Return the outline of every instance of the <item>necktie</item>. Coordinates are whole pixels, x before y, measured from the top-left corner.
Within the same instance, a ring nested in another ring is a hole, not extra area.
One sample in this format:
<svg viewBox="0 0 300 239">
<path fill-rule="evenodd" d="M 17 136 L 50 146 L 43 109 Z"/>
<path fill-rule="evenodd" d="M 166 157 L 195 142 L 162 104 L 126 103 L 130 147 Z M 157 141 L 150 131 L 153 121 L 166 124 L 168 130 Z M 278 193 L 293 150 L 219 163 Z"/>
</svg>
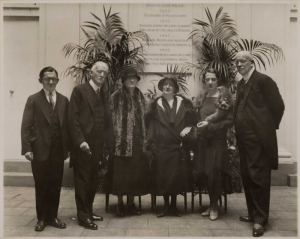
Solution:
<svg viewBox="0 0 300 239">
<path fill-rule="evenodd" d="M 242 92 L 244 88 L 245 84 L 245 80 L 243 79 L 242 78 L 240 85 L 240 92 Z"/>
<path fill-rule="evenodd" d="M 53 98 L 53 93 L 51 92 L 49 92 L 49 99 L 52 110 L 54 110 L 55 106 L 55 104 Z"/>
<path fill-rule="evenodd" d="M 96 93 L 98 97 L 99 100 L 100 98 L 100 89 L 99 87 L 96 91 Z"/>
</svg>

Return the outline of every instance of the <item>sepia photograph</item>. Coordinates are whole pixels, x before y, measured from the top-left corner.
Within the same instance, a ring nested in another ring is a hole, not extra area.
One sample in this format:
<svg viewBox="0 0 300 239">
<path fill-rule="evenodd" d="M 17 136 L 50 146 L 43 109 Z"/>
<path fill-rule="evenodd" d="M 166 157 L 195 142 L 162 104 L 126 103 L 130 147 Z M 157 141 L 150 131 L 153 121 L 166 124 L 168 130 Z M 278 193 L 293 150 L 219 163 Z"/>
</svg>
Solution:
<svg viewBox="0 0 300 239">
<path fill-rule="evenodd" d="M 0 228 L 0 238 L 41 237 L 74 238 L 89 237 L 298 237 L 298 207 L 297 167 L 299 126 L 299 43 L 300 39 L 298 18 L 300 10 L 299 1 L 184 1 L 180 0 L 126 1 L 91 0 L 71 1 L 17 1 L 1 0 L 1 95 L 1 116 L 2 198 Z"/>
</svg>

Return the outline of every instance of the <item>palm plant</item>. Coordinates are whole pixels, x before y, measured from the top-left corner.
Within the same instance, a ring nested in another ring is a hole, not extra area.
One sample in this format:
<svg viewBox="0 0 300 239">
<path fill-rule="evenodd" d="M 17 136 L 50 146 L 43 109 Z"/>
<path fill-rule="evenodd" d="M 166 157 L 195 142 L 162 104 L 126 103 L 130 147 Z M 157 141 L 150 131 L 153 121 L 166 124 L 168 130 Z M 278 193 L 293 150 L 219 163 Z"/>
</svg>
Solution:
<svg viewBox="0 0 300 239">
<path fill-rule="evenodd" d="M 209 23 L 197 19 L 192 23 L 203 28 L 191 31 L 188 39 L 192 39 L 192 42 L 199 54 L 199 57 L 196 64 L 189 64 L 187 68 L 193 68 L 198 76 L 203 74 L 207 68 L 215 68 L 220 72 L 221 78 L 221 84 L 226 85 L 233 90 L 236 84 L 236 78 L 237 72 L 234 61 L 236 53 L 241 50 L 250 51 L 254 57 L 254 61 L 258 64 L 259 68 L 262 66 L 266 69 L 266 64 L 264 59 L 268 60 L 269 65 L 274 64 L 274 61 L 277 62 L 284 58 L 283 52 L 281 48 L 273 44 L 265 43 L 258 41 L 243 39 L 239 38 L 234 21 L 229 17 L 227 13 L 222 13 L 223 7 L 220 7 L 214 19 L 207 7 L 205 10 Z"/>
<path fill-rule="evenodd" d="M 109 67 L 109 76 L 107 81 L 108 95 L 112 94 L 116 88 L 117 82 L 125 68 L 129 66 L 135 67 L 139 70 L 143 71 L 146 60 L 144 56 L 144 51 L 143 47 L 145 44 L 149 45 L 150 40 L 147 34 L 143 31 L 129 32 L 125 30 L 121 19 L 117 13 L 111 14 L 111 6 L 107 14 L 104 5 L 103 7 L 105 20 L 103 21 L 93 13 L 91 13 L 97 21 L 95 22 L 86 21 L 84 25 L 80 26 L 85 36 L 83 46 L 71 43 L 65 45 L 62 50 L 65 57 L 70 57 L 73 53 L 73 57 L 76 61 L 75 64 L 68 67 L 65 72 L 65 76 L 70 76 L 79 82 L 82 83 L 90 79 L 89 71 L 94 62 L 99 61 L 103 61 L 107 63 Z"/>
</svg>

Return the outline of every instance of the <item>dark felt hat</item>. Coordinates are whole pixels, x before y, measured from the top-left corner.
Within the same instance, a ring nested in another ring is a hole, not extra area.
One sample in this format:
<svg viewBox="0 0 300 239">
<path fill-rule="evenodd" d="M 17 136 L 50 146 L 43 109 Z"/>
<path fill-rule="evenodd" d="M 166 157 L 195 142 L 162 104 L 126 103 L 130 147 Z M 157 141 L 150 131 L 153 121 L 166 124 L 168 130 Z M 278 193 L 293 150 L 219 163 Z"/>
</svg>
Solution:
<svg viewBox="0 0 300 239">
<path fill-rule="evenodd" d="M 175 90 L 174 94 L 178 93 L 179 91 L 179 86 L 176 79 L 172 77 L 166 77 L 162 79 L 161 79 L 158 84 L 158 89 L 161 91 L 163 91 L 163 85 L 166 79 L 167 80 L 172 80 L 174 82 L 175 86 Z"/>
<path fill-rule="evenodd" d="M 121 79 L 123 84 L 127 78 L 130 77 L 134 76 L 138 78 L 138 82 L 140 79 L 140 77 L 135 69 L 131 67 L 129 67 L 125 69 L 123 73 Z"/>
</svg>

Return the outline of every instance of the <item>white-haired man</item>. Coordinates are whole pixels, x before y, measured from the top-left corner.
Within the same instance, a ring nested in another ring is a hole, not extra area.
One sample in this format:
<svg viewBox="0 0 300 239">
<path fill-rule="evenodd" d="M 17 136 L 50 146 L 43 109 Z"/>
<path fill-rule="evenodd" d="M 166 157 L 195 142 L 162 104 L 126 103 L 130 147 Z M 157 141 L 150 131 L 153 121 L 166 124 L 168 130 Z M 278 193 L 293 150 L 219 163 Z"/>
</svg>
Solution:
<svg viewBox="0 0 300 239">
<path fill-rule="evenodd" d="M 103 218 L 93 213 L 93 206 L 97 185 L 97 175 L 103 156 L 103 147 L 109 123 L 110 112 L 107 100 L 102 86 L 106 79 L 108 74 L 108 67 L 106 63 L 99 61 L 94 63 L 91 70 L 91 80 L 74 88 L 70 99 L 68 123 L 68 127 L 72 142 L 70 161 L 70 167 L 74 168 L 75 194 L 77 213 L 79 224 L 87 229 L 97 230 L 98 226 L 92 221 L 102 221 Z"/>
<path fill-rule="evenodd" d="M 234 121 L 236 132 L 237 143 L 240 153 L 240 167 L 247 205 L 248 211 L 248 216 L 241 216 L 240 220 L 246 222 L 254 222 L 253 233 L 254 238 L 264 235 L 264 226 L 268 223 L 270 195 L 271 170 L 278 170 L 278 151 L 276 133 L 283 115 L 284 109 L 284 103 L 275 82 L 269 77 L 255 70 L 253 56 L 248 51 L 241 51 L 236 54 L 235 62 L 237 68 L 243 79 L 238 83 L 236 103 L 234 109 Z"/>
</svg>

